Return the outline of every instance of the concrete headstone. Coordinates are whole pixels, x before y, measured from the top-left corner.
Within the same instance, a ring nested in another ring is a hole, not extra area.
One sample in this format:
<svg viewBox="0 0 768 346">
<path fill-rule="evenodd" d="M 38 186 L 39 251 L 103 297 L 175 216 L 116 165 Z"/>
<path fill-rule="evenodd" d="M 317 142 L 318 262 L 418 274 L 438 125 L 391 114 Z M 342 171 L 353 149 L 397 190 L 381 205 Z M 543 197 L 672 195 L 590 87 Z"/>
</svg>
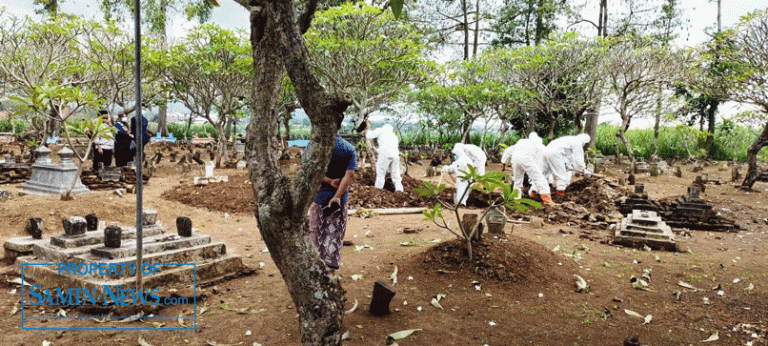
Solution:
<svg viewBox="0 0 768 346">
<path fill-rule="evenodd" d="M 177 231 L 179 236 L 186 237 L 191 237 L 192 233 L 192 220 L 188 217 L 177 217 L 176 222 Z"/>
<path fill-rule="evenodd" d="M 104 243 L 105 247 L 110 248 L 121 248 L 122 230 L 119 226 L 114 225 L 109 225 L 104 231 Z"/>
<path fill-rule="evenodd" d="M 63 226 L 66 236 L 73 237 L 81 236 L 85 234 L 86 230 L 86 220 L 82 217 L 74 216 L 67 219 L 63 220 Z"/>
</svg>

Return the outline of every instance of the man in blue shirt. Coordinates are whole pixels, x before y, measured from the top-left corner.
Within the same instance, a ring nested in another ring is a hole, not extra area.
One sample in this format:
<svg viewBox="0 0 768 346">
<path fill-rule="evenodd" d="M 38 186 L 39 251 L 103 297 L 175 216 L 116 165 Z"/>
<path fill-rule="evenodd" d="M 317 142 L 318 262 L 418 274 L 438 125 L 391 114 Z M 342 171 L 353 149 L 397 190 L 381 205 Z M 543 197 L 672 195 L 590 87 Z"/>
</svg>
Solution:
<svg viewBox="0 0 768 346">
<path fill-rule="evenodd" d="M 329 165 L 315 199 L 309 209 L 309 232 L 312 240 L 329 270 L 330 274 L 334 274 L 339 268 L 339 261 L 346 229 L 348 206 L 348 189 L 353 180 L 357 165 L 356 151 L 353 145 L 337 135 L 335 139 L 334 147 Z"/>
</svg>

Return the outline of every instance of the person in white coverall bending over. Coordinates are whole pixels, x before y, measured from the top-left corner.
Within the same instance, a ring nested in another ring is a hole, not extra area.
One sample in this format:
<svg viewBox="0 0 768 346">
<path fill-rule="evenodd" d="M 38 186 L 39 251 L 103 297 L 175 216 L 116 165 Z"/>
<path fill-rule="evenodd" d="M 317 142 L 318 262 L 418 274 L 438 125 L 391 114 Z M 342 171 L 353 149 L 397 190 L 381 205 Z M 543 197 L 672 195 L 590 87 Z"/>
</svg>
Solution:
<svg viewBox="0 0 768 346">
<path fill-rule="evenodd" d="M 393 130 L 392 125 L 386 124 L 375 130 L 367 132 L 366 137 L 368 140 L 377 139 L 377 149 L 376 176 L 375 187 L 381 189 L 385 183 L 385 175 L 389 172 L 396 191 L 403 192 L 399 154 L 398 139 Z"/>
<path fill-rule="evenodd" d="M 485 174 L 485 168 L 487 157 L 484 151 L 479 147 L 475 145 L 471 144 L 456 143 L 454 146 L 454 150 L 463 150 L 470 159 L 477 172 L 481 176 Z"/>
<path fill-rule="evenodd" d="M 564 195 L 566 188 L 570 184 L 572 176 L 572 172 L 582 172 L 586 174 L 592 174 L 586 170 L 583 147 L 591 140 L 589 134 L 580 134 L 575 136 L 566 136 L 558 138 L 549 143 L 544 150 L 544 159 L 556 181 L 556 194 L 560 196 Z"/>
<path fill-rule="evenodd" d="M 468 172 L 468 165 L 474 165 L 472 161 L 462 148 L 454 147 L 453 151 L 454 155 L 454 160 L 452 164 L 442 168 L 442 172 L 451 173 L 455 174 L 456 178 L 456 192 L 454 202 L 457 205 L 466 205 L 467 200 L 469 195 L 469 191 L 464 192 L 469 189 L 469 182 L 465 180 L 461 179 L 462 171 Z"/>
<path fill-rule="evenodd" d="M 531 186 L 529 194 L 533 198 L 532 190 L 538 192 L 541 196 L 542 201 L 546 204 L 550 205 L 554 204 L 551 198 L 549 185 L 543 173 L 544 164 L 543 157 L 544 146 L 541 138 L 533 131 L 527 139 L 521 139 L 515 144 L 514 149 L 511 154 L 511 159 L 514 178 L 514 188 L 521 192 L 523 187 L 524 176 L 527 172 Z"/>
</svg>

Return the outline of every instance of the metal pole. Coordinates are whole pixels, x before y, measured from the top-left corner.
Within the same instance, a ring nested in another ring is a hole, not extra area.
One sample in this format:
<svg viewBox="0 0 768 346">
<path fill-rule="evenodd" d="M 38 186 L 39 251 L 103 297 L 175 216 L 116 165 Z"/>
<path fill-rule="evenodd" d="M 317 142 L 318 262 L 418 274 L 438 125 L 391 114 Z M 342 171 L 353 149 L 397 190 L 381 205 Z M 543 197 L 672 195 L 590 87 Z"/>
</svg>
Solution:
<svg viewBox="0 0 768 346">
<path fill-rule="evenodd" d="M 143 211 L 143 179 L 142 172 L 143 150 L 143 129 L 141 80 L 141 22 L 140 18 L 141 8 L 141 0 L 135 0 L 135 54 L 136 110 L 135 120 L 136 132 L 136 155 L 134 158 L 134 164 L 136 168 L 136 238 L 136 286 L 139 290 L 143 290 L 143 277 L 141 268 L 143 263 L 143 231 L 142 227 L 143 223 L 142 217 Z"/>
</svg>

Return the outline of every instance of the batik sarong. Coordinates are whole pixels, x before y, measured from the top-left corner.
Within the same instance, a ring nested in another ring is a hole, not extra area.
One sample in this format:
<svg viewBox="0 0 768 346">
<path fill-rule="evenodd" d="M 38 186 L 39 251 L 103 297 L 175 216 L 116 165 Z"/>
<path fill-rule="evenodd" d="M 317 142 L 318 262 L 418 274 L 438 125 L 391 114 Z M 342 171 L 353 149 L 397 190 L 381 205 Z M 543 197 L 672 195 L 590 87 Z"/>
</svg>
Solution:
<svg viewBox="0 0 768 346">
<path fill-rule="evenodd" d="M 346 230 L 348 207 L 348 203 L 346 203 L 340 208 L 325 218 L 323 214 L 323 209 L 320 205 L 313 202 L 309 209 L 309 234 L 314 244 L 318 250 L 321 258 L 329 269 L 334 270 L 338 270 L 340 257 Z"/>
</svg>

